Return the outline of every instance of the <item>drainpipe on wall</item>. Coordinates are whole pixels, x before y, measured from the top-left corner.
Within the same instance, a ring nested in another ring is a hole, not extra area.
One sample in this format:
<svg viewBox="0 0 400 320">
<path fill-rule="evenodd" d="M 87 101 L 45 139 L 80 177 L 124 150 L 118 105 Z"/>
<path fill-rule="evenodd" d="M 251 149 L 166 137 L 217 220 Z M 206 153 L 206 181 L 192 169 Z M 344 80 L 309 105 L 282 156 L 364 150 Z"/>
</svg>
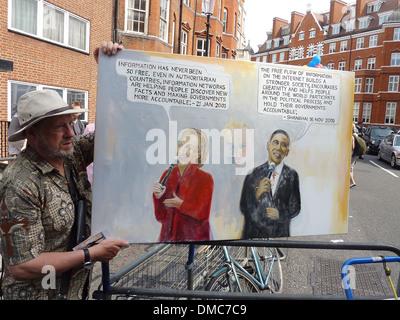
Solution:
<svg viewBox="0 0 400 320">
<path fill-rule="evenodd" d="M 114 0 L 114 14 L 113 21 L 114 19 L 113 36 L 113 41 L 114 43 L 119 42 L 118 39 L 118 0 Z"/>
<path fill-rule="evenodd" d="M 181 0 L 180 3 L 180 8 L 179 25 L 179 29 L 178 33 L 179 31 L 178 38 L 178 54 L 182 53 L 181 52 L 181 41 L 182 19 L 183 0 Z"/>
<path fill-rule="evenodd" d="M 197 0 L 195 2 L 195 7 L 194 22 L 192 38 L 192 55 L 194 55 L 195 39 L 196 22 L 197 14 Z M 197 47 L 197 44 L 196 45 Z"/>
</svg>

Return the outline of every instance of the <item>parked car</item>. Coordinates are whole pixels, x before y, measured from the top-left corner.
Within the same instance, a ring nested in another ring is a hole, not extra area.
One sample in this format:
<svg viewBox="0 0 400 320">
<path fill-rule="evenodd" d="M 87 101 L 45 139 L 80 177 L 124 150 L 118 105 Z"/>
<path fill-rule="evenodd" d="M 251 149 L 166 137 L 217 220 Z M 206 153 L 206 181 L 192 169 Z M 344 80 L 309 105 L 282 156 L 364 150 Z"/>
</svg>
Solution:
<svg viewBox="0 0 400 320">
<path fill-rule="evenodd" d="M 395 168 L 396 166 L 400 166 L 400 134 L 389 134 L 380 144 L 378 155 L 378 159 L 380 160 L 384 160 L 389 161 L 392 167 Z"/>
<path fill-rule="evenodd" d="M 372 153 L 377 154 L 379 150 L 379 146 L 381 141 L 386 137 L 395 131 L 394 130 L 394 129 L 390 127 L 384 126 L 370 126 L 369 128 L 368 126 L 363 137 L 366 142 L 367 148 L 367 153 L 371 154 Z"/>
</svg>

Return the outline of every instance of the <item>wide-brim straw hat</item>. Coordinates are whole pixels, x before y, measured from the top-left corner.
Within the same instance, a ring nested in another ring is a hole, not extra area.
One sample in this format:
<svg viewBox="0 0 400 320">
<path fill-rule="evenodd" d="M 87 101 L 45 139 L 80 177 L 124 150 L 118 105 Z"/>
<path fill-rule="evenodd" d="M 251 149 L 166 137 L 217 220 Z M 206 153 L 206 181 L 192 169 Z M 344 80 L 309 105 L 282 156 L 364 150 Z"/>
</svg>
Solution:
<svg viewBox="0 0 400 320">
<path fill-rule="evenodd" d="M 37 90 L 25 94 L 21 96 L 17 104 L 17 111 L 19 128 L 18 126 L 14 132 L 9 133 L 8 140 L 11 142 L 25 139 L 24 133 L 26 129 L 38 122 L 46 118 L 55 116 L 78 113 L 89 111 L 86 109 L 75 109 L 66 103 L 56 91 L 52 90 Z"/>
</svg>

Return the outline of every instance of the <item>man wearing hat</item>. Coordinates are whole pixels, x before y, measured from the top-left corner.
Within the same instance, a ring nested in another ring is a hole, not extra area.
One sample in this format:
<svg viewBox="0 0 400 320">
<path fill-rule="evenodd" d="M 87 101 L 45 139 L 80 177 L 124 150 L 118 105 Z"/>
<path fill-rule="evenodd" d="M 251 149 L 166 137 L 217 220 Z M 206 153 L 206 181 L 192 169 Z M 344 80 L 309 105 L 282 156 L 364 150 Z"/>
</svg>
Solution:
<svg viewBox="0 0 400 320">
<path fill-rule="evenodd" d="M 94 147 L 94 133 L 75 137 L 71 126 L 73 115 L 78 112 L 88 112 L 84 109 L 75 109 L 64 101 L 55 90 L 43 90 L 26 93 L 18 100 L 17 111 L 20 128 L 9 136 L 9 141 L 27 139 L 27 146 L 5 170 L 2 179 L 0 217 L 1 254 L 5 262 L 5 274 L 2 285 L 4 299 L 56 299 L 60 297 L 60 288 L 66 288 L 61 294 L 68 299 L 81 299 L 85 297 L 85 284 L 88 279 L 88 270 L 83 265 L 92 261 L 110 261 L 127 242 L 114 239 L 107 239 L 88 249 L 72 251 L 70 247 L 75 217 L 75 204 L 72 195 L 72 185 L 85 209 L 87 234 L 90 235 L 91 201 L 91 187 L 87 177 L 86 166 L 93 161 Z M 49 270 L 57 274 L 55 281 L 44 281 Z M 63 283 L 65 278 L 62 274 L 68 274 L 66 287 Z M 103 52 L 108 51 L 102 47 Z"/>
</svg>

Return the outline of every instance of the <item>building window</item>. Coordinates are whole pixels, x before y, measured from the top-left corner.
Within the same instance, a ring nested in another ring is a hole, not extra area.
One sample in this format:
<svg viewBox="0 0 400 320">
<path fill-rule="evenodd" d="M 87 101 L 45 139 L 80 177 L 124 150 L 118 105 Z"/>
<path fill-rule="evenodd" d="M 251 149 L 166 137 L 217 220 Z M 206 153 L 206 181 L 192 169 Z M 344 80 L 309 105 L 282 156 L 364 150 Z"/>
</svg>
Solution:
<svg viewBox="0 0 400 320">
<path fill-rule="evenodd" d="M 355 60 L 354 69 L 355 70 L 361 70 L 362 68 L 362 59 L 357 59 L 359 60 Z"/>
<path fill-rule="evenodd" d="M 376 62 L 376 58 L 368 58 L 367 65 L 367 69 L 371 70 L 374 69 L 375 69 Z"/>
<path fill-rule="evenodd" d="M 280 39 L 278 38 L 279 39 L 275 39 L 273 40 L 274 44 L 274 48 L 276 48 L 280 46 Z"/>
<path fill-rule="evenodd" d="M 74 89 L 70 88 L 56 87 L 39 84 L 22 82 L 16 81 L 9 81 L 8 85 L 10 94 L 11 95 L 9 101 L 10 101 L 8 117 L 10 121 L 12 117 L 17 111 L 17 103 L 20 97 L 24 94 L 29 92 L 38 90 L 51 89 L 57 91 L 64 100 L 69 104 L 75 101 L 80 101 L 86 109 L 87 108 L 88 100 L 88 91 Z M 87 121 L 87 112 L 81 114 L 80 119 L 82 120 Z"/>
<path fill-rule="evenodd" d="M 397 103 L 393 102 L 387 102 L 386 107 L 385 123 L 388 124 L 394 124 L 395 122 L 395 117 L 396 113 Z"/>
<path fill-rule="evenodd" d="M 298 58 L 300 59 L 304 58 L 304 48 L 305 47 L 301 46 L 298 48 Z"/>
<path fill-rule="evenodd" d="M 392 53 L 391 56 L 391 66 L 400 66 L 400 53 Z"/>
<path fill-rule="evenodd" d="M 185 55 L 187 54 L 188 40 L 188 33 L 184 30 L 182 30 L 181 37 L 181 54 Z"/>
<path fill-rule="evenodd" d="M 324 51 L 323 52 L 324 46 L 323 42 L 319 42 L 316 47 L 316 53 L 317 55 L 322 56 Z"/>
<path fill-rule="evenodd" d="M 395 28 L 394 31 L 394 35 L 393 40 L 396 41 L 400 41 L 400 28 Z"/>
<path fill-rule="evenodd" d="M 167 42 L 168 42 L 168 28 L 169 8 L 169 0 L 161 0 L 160 5 L 160 24 L 159 37 L 163 40 Z"/>
<path fill-rule="evenodd" d="M 359 112 L 360 104 L 359 102 L 355 102 L 353 108 L 353 122 L 358 122 L 359 116 Z"/>
<path fill-rule="evenodd" d="M 284 45 L 288 45 L 290 42 L 290 36 L 287 36 L 283 38 L 283 43 Z"/>
<path fill-rule="evenodd" d="M 364 39 L 363 37 L 361 38 L 357 38 L 356 43 L 356 49 L 359 49 L 364 48 Z"/>
<path fill-rule="evenodd" d="M 391 13 L 386 13 L 384 14 L 379 16 L 379 25 L 381 25 L 387 22 Z"/>
<path fill-rule="evenodd" d="M 355 81 L 355 87 L 354 91 L 355 93 L 359 93 L 361 92 L 362 84 L 362 78 L 356 78 Z"/>
<path fill-rule="evenodd" d="M 291 48 L 290 51 L 290 60 L 294 60 L 296 59 L 297 49 L 295 48 Z"/>
<path fill-rule="evenodd" d="M 313 44 L 309 44 L 307 50 L 307 57 L 313 57 L 315 53 L 315 45 Z"/>
<path fill-rule="evenodd" d="M 340 61 L 342 62 L 339 62 L 338 66 L 338 70 L 343 71 L 345 71 L 346 63 L 345 61 Z"/>
<path fill-rule="evenodd" d="M 28 0 L 11 0 L 10 8 L 11 14 L 10 13 L 9 29 L 20 32 L 50 42 L 82 51 L 89 52 L 89 43 L 90 25 L 89 21 L 75 15 L 65 10 L 44 1 Z"/>
<path fill-rule="evenodd" d="M 329 53 L 335 53 L 336 49 L 336 43 L 330 43 L 329 48 Z"/>
<path fill-rule="evenodd" d="M 226 8 L 224 8 L 223 24 L 223 33 L 226 33 L 227 32 L 228 12 Z"/>
<path fill-rule="evenodd" d="M 270 40 L 266 42 L 266 49 L 271 49 L 272 47 L 272 41 Z"/>
<path fill-rule="evenodd" d="M 345 41 L 341 41 L 340 44 L 340 52 L 346 51 L 347 49 L 347 40 Z"/>
<path fill-rule="evenodd" d="M 376 3 L 368 4 L 367 7 L 367 13 L 379 12 L 378 11 L 380 10 L 381 6 L 381 2 L 374 2 Z"/>
<path fill-rule="evenodd" d="M 219 58 L 220 56 L 220 43 L 217 42 L 216 45 L 216 57 Z"/>
<path fill-rule="evenodd" d="M 349 32 L 354 30 L 355 28 L 355 21 L 356 20 L 353 19 L 345 21 L 345 28 L 346 32 Z"/>
<path fill-rule="evenodd" d="M 328 62 L 327 67 L 329 70 L 333 70 L 334 68 L 334 63 L 329 63 Z"/>
<path fill-rule="evenodd" d="M 206 39 L 204 38 L 198 38 L 197 41 L 197 51 L 196 49 L 197 56 L 206 56 Z"/>
<path fill-rule="evenodd" d="M 285 52 L 281 52 L 279 56 L 279 60 L 280 62 L 284 61 L 285 57 Z"/>
<path fill-rule="evenodd" d="M 273 54 L 272 57 L 272 61 L 270 62 L 275 63 L 276 63 L 277 59 L 277 54 Z"/>
<path fill-rule="evenodd" d="M 372 35 L 374 36 L 370 36 L 369 41 L 369 47 L 376 47 L 378 43 L 378 35 Z"/>
<path fill-rule="evenodd" d="M 316 34 L 316 31 L 315 30 L 311 30 L 309 34 L 309 38 L 314 38 Z"/>
<path fill-rule="evenodd" d="M 366 78 L 365 89 L 365 93 L 373 93 L 374 87 L 374 78 Z"/>
<path fill-rule="evenodd" d="M 359 29 L 364 29 L 368 27 L 371 19 L 368 15 L 368 17 L 362 18 L 359 19 Z"/>
<path fill-rule="evenodd" d="M 305 33 L 304 32 L 300 32 L 299 35 L 299 41 L 302 40 L 304 40 L 305 36 Z"/>
<path fill-rule="evenodd" d="M 127 0 L 126 3 L 126 30 L 130 31 L 142 33 L 147 33 L 147 12 L 148 8 L 147 4 L 147 0 Z"/>
<path fill-rule="evenodd" d="M 335 35 L 340 33 L 340 26 L 339 24 L 337 25 L 332 26 L 332 35 Z"/>
<path fill-rule="evenodd" d="M 388 89 L 389 92 L 398 92 L 399 84 L 399 76 L 395 75 L 397 76 L 389 76 L 389 80 Z"/>
<path fill-rule="evenodd" d="M 366 123 L 370 123 L 371 115 L 372 105 L 373 104 L 368 102 L 363 104 L 362 121 L 362 122 Z"/>
</svg>

